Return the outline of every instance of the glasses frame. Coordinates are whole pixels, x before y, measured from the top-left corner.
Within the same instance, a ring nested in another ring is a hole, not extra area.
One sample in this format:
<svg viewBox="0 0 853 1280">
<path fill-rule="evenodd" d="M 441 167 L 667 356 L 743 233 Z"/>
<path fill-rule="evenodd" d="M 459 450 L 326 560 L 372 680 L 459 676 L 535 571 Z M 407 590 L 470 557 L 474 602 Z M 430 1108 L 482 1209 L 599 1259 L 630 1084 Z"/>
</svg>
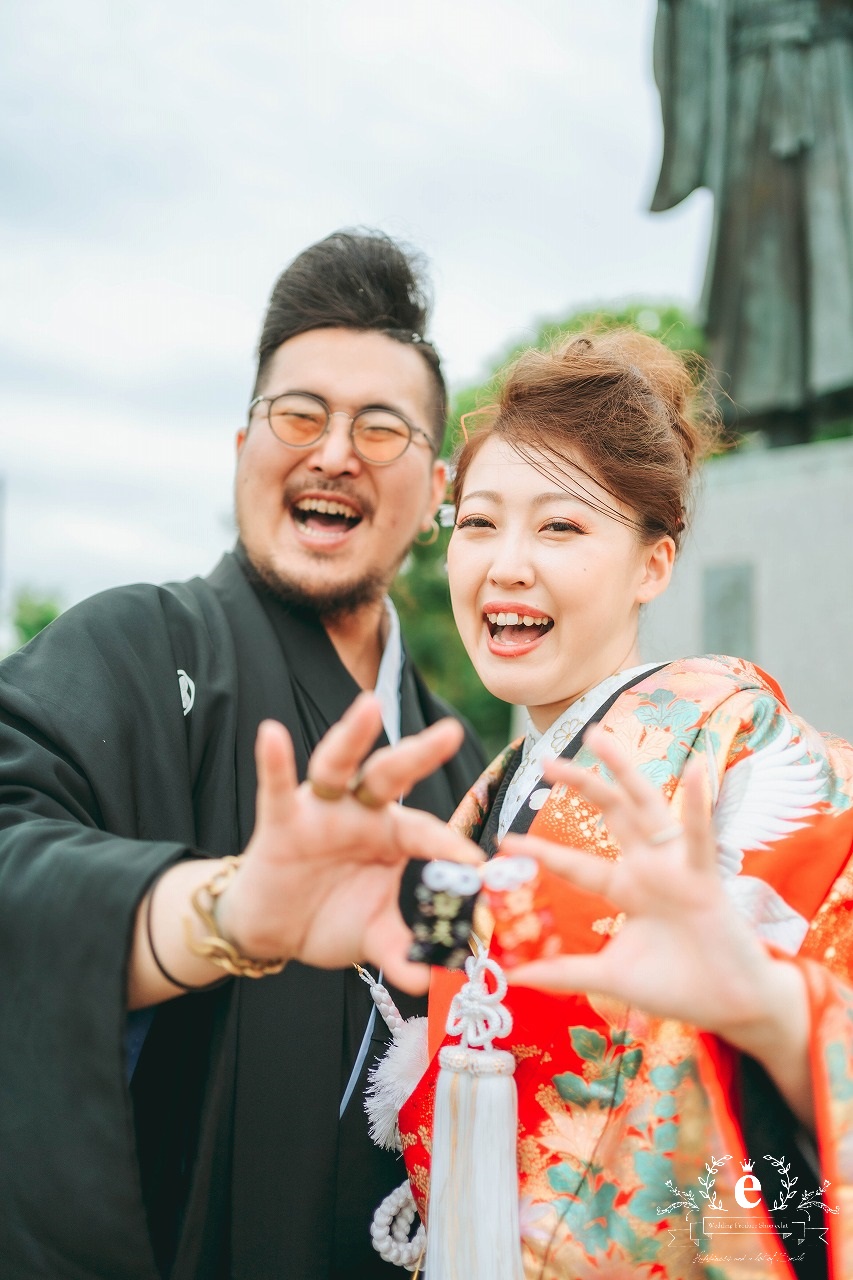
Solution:
<svg viewBox="0 0 853 1280">
<path fill-rule="evenodd" d="M 398 461 L 404 456 L 416 435 L 422 436 L 433 455 L 437 456 L 438 450 L 435 442 L 428 432 L 410 422 L 407 418 L 396 410 L 390 410 L 384 405 L 364 405 L 354 416 L 346 415 L 344 410 L 332 411 L 329 406 L 321 397 L 311 393 L 299 391 L 286 391 L 273 396 L 259 395 L 252 400 L 248 408 L 249 419 L 255 408 L 262 403 L 267 404 L 266 420 L 275 439 L 285 447 L 297 450 L 307 450 L 315 447 L 329 432 L 332 418 L 341 415 L 345 416 L 350 424 L 349 436 L 352 449 L 361 460 L 372 466 L 386 466 Z M 371 410 L 381 410 L 399 419 L 409 431 L 409 439 L 401 452 L 394 457 L 383 461 L 370 458 L 363 454 L 359 448 L 353 432 L 354 423 L 361 415 Z M 326 416 L 325 426 L 318 436 L 310 442 L 298 445 L 282 440 L 273 429 L 271 418 L 271 407 L 276 400 L 293 395 L 314 401 L 324 409 Z"/>
</svg>

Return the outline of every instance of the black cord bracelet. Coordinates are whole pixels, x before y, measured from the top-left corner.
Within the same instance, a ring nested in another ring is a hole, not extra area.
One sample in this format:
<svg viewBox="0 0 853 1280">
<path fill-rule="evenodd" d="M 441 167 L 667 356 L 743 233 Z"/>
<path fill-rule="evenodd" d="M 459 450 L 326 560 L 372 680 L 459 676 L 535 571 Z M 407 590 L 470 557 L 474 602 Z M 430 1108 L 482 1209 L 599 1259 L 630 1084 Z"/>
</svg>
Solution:
<svg viewBox="0 0 853 1280">
<path fill-rule="evenodd" d="M 192 985 L 182 982 L 171 974 L 163 964 L 154 945 L 151 920 L 153 896 L 163 874 L 162 872 L 153 883 L 147 894 L 145 909 L 145 920 L 147 939 L 151 955 L 157 968 L 165 979 L 174 986 L 185 992 L 197 992 L 210 990 L 228 981 L 228 976 L 205 983 Z"/>
</svg>

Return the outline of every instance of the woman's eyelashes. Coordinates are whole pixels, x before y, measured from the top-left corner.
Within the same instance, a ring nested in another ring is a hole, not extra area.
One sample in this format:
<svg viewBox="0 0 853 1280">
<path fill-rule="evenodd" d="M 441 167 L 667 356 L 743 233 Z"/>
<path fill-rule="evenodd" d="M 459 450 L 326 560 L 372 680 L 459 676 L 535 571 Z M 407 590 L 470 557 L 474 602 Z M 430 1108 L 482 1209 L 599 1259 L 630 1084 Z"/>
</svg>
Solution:
<svg viewBox="0 0 853 1280">
<path fill-rule="evenodd" d="M 553 517 L 539 525 L 537 532 L 560 533 L 568 533 L 582 535 L 586 534 L 588 530 L 575 521 L 564 517 Z M 493 529 L 497 526 L 494 520 L 482 514 L 470 514 L 457 519 L 455 526 L 457 530 L 470 529 Z"/>
<path fill-rule="evenodd" d="M 494 522 L 481 515 L 470 515 L 457 519 L 455 526 L 456 529 L 476 528 L 494 528 Z"/>
<path fill-rule="evenodd" d="M 587 530 L 575 522 L 564 518 L 553 518 L 545 523 L 542 527 L 542 531 L 554 532 L 561 533 L 565 532 L 578 534 L 582 535 L 587 533 Z"/>
</svg>

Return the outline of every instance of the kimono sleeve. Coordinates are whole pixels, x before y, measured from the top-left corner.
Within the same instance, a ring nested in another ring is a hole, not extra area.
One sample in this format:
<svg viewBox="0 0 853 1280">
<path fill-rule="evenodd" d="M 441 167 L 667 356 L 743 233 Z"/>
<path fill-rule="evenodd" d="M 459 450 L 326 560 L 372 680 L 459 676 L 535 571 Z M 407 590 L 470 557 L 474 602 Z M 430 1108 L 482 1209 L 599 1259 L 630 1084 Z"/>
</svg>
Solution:
<svg viewBox="0 0 853 1280">
<path fill-rule="evenodd" d="M 853 878 L 853 748 L 846 742 L 820 734 L 789 710 L 771 690 L 744 691 L 722 704 L 704 726 L 704 747 L 717 766 L 719 781 L 715 812 L 720 866 L 730 897 L 763 939 L 798 966 L 806 981 L 810 1012 L 809 1052 L 820 1172 L 812 1185 L 799 1187 L 811 1197 L 810 1224 L 827 1226 L 834 1275 L 853 1275 Z"/>
<path fill-rule="evenodd" d="M 192 848 L 192 809 L 178 680 L 155 588 L 133 588 L 100 596 L 69 612 L 0 666 L 0 959 L 2 1015 L 0 1042 L 0 1203 L 0 1255 L 17 1277 L 110 1277 L 151 1280 L 156 1275 L 139 1188 L 131 1108 L 123 1074 L 126 968 L 136 908 L 153 877 Z"/>
<path fill-rule="evenodd" d="M 743 689 L 720 703 L 704 723 L 691 753 L 703 752 L 707 758 L 720 871 L 727 892 L 735 907 L 748 919 L 763 940 L 793 956 L 804 945 L 816 915 L 848 859 L 853 841 L 853 748 L 842 740 L 827 738 L 791 712 L 778 692 L 770 688 Z"/>
</svg>

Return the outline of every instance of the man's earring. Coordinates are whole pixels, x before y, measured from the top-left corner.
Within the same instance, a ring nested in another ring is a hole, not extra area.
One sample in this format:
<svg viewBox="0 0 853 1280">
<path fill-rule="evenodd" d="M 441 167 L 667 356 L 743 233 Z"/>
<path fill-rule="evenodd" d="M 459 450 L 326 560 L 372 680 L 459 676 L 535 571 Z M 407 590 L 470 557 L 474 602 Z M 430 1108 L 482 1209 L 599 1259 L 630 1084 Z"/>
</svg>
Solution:
<svg viewBox="0 0 853 1280">
<path fill-rule="evenodd" d="M 437 520 L 434 516 L 431 521 L 431 525 L 426 538 L 416 537 L 415 541 L 416 545 L 426 547 L 434 545 L 439 536 L 439 525 Z"/>
</svg>

